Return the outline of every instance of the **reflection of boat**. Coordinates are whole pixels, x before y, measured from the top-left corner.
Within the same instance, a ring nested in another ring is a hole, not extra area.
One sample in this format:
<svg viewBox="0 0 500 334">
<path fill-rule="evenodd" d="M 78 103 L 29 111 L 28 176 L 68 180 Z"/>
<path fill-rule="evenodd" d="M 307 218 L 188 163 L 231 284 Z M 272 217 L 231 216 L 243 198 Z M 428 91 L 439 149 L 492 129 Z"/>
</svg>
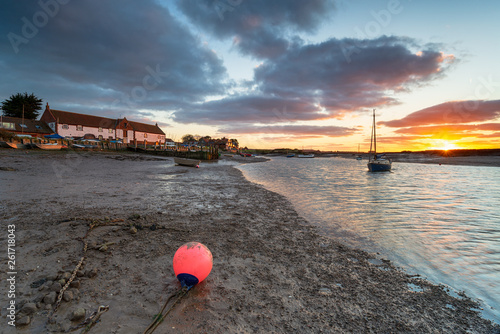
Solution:
<svg viewBox="0 0 500 334">
<path fill-rule="evenodd" d="M 391 160 L 385 157 L 385 154 L 376 154 L 376 131 L 375 112 L 375 108 L 373 111 L 373 124 L 372 128 L 371 139 L 370 152 L 369 161 L 367 165 L 370 172 L 386 171 L 390 171 L 392 166 Z M 372 150 L 373 147 L 373 152 Z"/>
<path fill-rule="evenodd" d="M 296 157 L 301 158 L 313 158 L 316 156 L 313 154 L 300 154 Z"/>
<path fill-rule="evenodd" d="M 63 148 L 63 145 L 55 143 L 38 143 L 40 144 L 35 144 L 38 148 L 46 150 L 59 150 Z"/>
<path fill-rule="evenodd" d="M 199 167 L 199 165 L 201 162 L 201 160 L 190 159 L 174 157 L 174 162 L 179 165 L 193 167 Z"/>
</svg>

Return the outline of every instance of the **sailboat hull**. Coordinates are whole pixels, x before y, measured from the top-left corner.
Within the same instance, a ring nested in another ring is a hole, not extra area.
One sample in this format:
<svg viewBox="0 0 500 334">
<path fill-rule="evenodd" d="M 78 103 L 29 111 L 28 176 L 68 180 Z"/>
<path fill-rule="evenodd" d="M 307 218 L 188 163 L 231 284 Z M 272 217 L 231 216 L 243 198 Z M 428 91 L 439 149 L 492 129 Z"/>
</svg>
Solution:
<svg viewBox="0 0 500 334">
<path fill-rule="evenodd" d="M 367 164 L 369 172 L 377 172 L 390 171 L 392 166 L 392 164 L 390 160 L 374 160 L 376 161 L 371 161 Z"/>
</svg>

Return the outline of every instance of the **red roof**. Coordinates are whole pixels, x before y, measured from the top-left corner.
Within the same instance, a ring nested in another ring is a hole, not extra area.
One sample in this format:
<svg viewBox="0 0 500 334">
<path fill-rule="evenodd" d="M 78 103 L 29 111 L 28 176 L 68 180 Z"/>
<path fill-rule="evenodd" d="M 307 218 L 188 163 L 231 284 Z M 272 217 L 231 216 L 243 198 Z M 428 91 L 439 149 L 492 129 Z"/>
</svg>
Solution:
<svg viewBox="0 0 500 334">
<path fill-rule="evenodd" d="M 14 123 L 15 129 L 6 129 L 11 131 L 16 132 L 28 134 L 50 134 L 55 133 L 48 126 L 45 122 L 37 120 L 25 119 L 15 117 L 1 116 L 1 122 L 6 123 Z M 25 127 L 22 127 L 21 124 L 25 124 Z"/>
<path fill-rule="evenodd" d="M 89 115 L 70 112 L 58 110 L 50 109 L 50 111 L 56 120 L 59 124 L 78 125 L 99 128 L 115 128 L 118 120 L 97 116 Z"/>
<path fill-rule="evenodd" d="M 142 123 L 132 121 L 128 121 L 128 122 L 132 127 L 135 131 L 150 133 L 165 135 L 165 134 L 157 125 L 153 125 Z"/>
</svg>

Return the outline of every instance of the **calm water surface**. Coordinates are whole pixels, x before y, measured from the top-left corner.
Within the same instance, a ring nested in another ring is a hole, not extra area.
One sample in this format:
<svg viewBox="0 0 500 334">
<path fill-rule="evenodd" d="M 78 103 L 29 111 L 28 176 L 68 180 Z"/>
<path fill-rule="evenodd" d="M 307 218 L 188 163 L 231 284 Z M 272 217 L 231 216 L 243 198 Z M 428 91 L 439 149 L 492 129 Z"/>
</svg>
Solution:
<svg viewBox="0 0 500 334">
<path fill-rule="evenodd" d="M 382 257 L 390 259 L 410 273 L 417 273 L 436 283 L 447 285 L 456 291 L 465 291 L 467 295 L 480 301 L 484 308 L 483 316 L 500 323 L 500 168 L 399 163 L 394 163 L 392 173 L 367 173 L 366 160 L 361 161 L 339 158 L 323 158 L 305 159 L 277 157 L 266 163 L 248 164 L 239 167 L 247 178 L 289 198 L 299 213 L 313 223 L 318 225 L 325 234 L 352 246 L 373 252 L 379 252 Z"/>
</svg>

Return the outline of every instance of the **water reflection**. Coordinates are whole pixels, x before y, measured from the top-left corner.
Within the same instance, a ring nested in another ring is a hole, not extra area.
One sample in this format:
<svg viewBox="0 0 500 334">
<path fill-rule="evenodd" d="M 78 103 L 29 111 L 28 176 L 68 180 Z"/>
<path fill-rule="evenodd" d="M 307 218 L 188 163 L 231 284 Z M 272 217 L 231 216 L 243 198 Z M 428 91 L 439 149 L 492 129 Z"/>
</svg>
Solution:
<svg viewBox="0 0 500 334">
<path fill-rule="evenodd" d="M 449 166 L 396 163 L 392 173 L 367 173 L 366 162 L 341 158 L 319 159 L 296 159 L 276 158 L 266 163 L 246 165 L 239 167 L 249 179 L 288 197 L 300 213 L 313 223 L 318 224 L 325 233 L 353 246 L 380 253 L 411 271 L 424 275 L 434 282 L 448 285 L 458 290 L 465 290 L 470 296 L 486 301 L 485 314 L 489 319 L 500 320 L 500 246 L 498 242 L 500 235 L 500 175 L 497 168 L 487 167 Z"/>
</svg>

